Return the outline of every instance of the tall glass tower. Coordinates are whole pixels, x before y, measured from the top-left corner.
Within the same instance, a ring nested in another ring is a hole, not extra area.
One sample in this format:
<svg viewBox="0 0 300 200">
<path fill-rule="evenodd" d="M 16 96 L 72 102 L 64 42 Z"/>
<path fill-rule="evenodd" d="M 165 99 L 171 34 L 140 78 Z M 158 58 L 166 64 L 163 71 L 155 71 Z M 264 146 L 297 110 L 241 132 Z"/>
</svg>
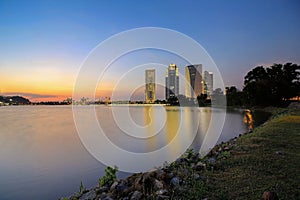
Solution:
<svg viewBox="0 0 300 200">
<path fill-rule="evenodd" d="M 186 66 L 185 70 L 186 80 L 186 97 L 189 98 L 197 98 L 197 96 L 201 95 L 202 91 L 202 64 L 198 64 L 196 65 L 192 65 Z"/>
<path fill-rule="evenodd" d="M 156 101 L 156 96 L 155 79 L 155 69 L 147 69 L 145 72 L 145 97 L 146 103 L 154 103 L 155 99 Z"/>
<path fill-rule="evenodd" d="M 165 85 L 166 89 L 165 93 L 166 97 L 166 101 L 167 100 L 171 98 L 171 99 L 178 96 L 179 92 L 179 72 L 178 67 L 174 64 L 170 64 L 168 68 L 167 67 L 166 76 L 166 83 Z"/>
</svg>

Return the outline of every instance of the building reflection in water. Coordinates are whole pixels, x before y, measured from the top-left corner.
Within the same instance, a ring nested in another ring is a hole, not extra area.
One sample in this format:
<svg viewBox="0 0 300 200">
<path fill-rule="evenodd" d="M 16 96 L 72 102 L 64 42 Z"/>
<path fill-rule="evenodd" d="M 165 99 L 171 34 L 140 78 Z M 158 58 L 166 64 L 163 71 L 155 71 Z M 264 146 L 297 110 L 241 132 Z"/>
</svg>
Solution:
<svg viewBox="0 0 300 200">
<path fill-rule="evenodd" d="M 154 131 L 156 131 L 156 112 L 155 107 L 151 106 L 144 106 L 144 126 L 147 132 L 147 136 L 148 134 L 150 137 L 146 139 L 148 140 L 146 146 L 147 144 L 147 147 L 148 151 L 152 151 L 156 149 L 157 147 L 157 139 L 156 135 L 152 136 Z"/>
<path fill-rule="evenodd" d="M 164 140 L 165 145 L 167 145 L 175 138 L 177 134 L 180 134 L 180 130 L 179 130 L 181 123 L 181 111 L 180 107 L 165 107 L 166 113 L 166 120 L 164 128 L 165 136 Z M 169 146 L 169 150 L 168 152 L 169 154 L 173 154 L 173 153 L 177 154 L 177 150 L 181 149 L 179 147 L 180 143 L 177 138 L 176 142 L 175 139 L 172 144 L 172 145 Z"/>
<path fill-rule="evenodd" d="M 146 152 L 156 151 L 168 145 L 167 155 L 163 156 L 169 156 L 176 155 L 180 154 L 187 145 L 196 150 L 199 149 L 205 136 L 211 120 L 211 108 L 206 108 L 172 107 L 145 106 L 143 110 L 144 118 L 144 124 L 145 130 L 149 136 L 145 141 L 146 143 Z M 164 122 L 163 128 L 158 128 L 158 123 L 162 123 L 162 119 Z M 153 135 L 156 130 L 157 134 Z M 163 116 L 162 111 L 165 115 Z"/>
<path fill-rule="evenodd" d="M 198 152 L 207 133 L 207 131 L 211 121 L 211 108 L 198 108 L 197 111 L 194 108 L 195 115 L 192 120 L 195 123 L 197 119 L 199 123 L 198 124 L 194 124 L 194 126 L 198 125 L 197 134 L 190 147 L 191 148 L 195 151 Z"/>
<path fill-rule="evenodd" d="M 197 137 L 196 135 L 199 130 L 199 124 L 201 124 L 201 131 L 206 131 L 210 121 L 210 115 L 206 115 L 201 117 L 199 108 L 177 107 L 157 107 L 144 107 L 144 124 L 147 132 L 149 136 L 153 135 L 153 131 L 158 130 L 157 125 L 158 121 L 164 121 L 163 128 L 159 130 L 159 133 L 147 139 L 147 147 L 148 151 L 153 151 L 158 150 L 165 147 L 167 148 L 166 154 L 162 156 L 174 157 L 174 155 L 180 155 L 196 140 L 197 145 L 202 142 L 202 137 Z M 165 115 L 163 118 L 161 117 L 162 113 L 158 114 L 163 110 Z"/>
<path fill-rule="evenodd" d="M 253 128 L 254 124 L 253 116 L 250 110 L 248 109 L 244 111 L 244 116 L 243 120 L 244 122 L 248 127 L 248 128 L 250 132 Z"/>
</svg>

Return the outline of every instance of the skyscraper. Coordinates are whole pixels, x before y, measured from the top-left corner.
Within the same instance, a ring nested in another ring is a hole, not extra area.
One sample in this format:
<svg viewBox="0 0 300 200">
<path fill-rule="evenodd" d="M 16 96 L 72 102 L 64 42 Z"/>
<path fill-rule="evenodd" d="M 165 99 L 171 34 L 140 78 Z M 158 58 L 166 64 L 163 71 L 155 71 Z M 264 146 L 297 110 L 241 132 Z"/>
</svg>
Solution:
<svg viewBox="0 0 300 200">
<path fill-rule="evenodd" d="M 186 80 L 186 97 L 189 98 L 195 98 L 201 94 L 202 92 L 202 64 L 198 64 L 196 65 L 192 65 L 186 66 L 185 70 Z"/>
<path fill-rule="evenodd" d="M 208 94 L 206 95 L 210 98 L 213 92 L 213 74 L 212 72 L 204 71 L 204 94 Z"/>
<path fill-rule="evenodd" d="M 146 103 L 154 103 L 155 99 L 156 101 L 156 96 L 155 79 L 155 69 L 147 69 L 145 72 L 145 97 Z"/>
<path fill-rule="evenodd" d="M 179 72 L 178 67 L 174 64 L 170 64 L 168 68 L 167 67 L 166 78 L 166 83 L 165 88 L 166 86 L 166 93 L 165 91 L 166 96 L 166 100 L 170 99 L 171 98 L 177 97 L 179 93 Z"/>
</svg>

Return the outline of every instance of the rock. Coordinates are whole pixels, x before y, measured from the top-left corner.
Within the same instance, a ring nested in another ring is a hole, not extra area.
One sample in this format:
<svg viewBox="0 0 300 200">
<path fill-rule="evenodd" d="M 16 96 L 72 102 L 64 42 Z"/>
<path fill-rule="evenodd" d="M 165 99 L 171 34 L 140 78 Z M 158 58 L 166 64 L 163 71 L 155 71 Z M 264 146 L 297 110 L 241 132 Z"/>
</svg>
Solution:
<svg viewBox="0 0 300 200">
<path fill-rule="evenodd" d="M 118 182 L 116 181 L 111 185 L 110 190 L 111 191 L 115 189 L 115 188 L 118 184 Z"/>
<path fill-rule="evenodd" d="M 210 164 L 214 164 L 216 162 L 216 158 L 212 157 L 208 159 L 208 161 Z"/>
<path fill-rule="evenodd" d="M 94 190 L 92 190 L 82 195 L 79 199 L 82 200 L 94 200 L 96 197 L 96 191 Z"/>
<path fill-rule="evenodd" d="M 119 196 L 124 196 L 128 195 L 129 190 L 128 186 L 124 185 L 123 183 L 119 183 L 115 188 L 116 189 L 112 192 L 116 195 Z"/>
<path fill-rule="evenodd" d="M 194 179 L 197 180 L 199 180 L 201 178 L 199 174 L 197 173 L 194 174 Z"/>
<path fill-rule="evenodd" d="M 178 158 L 175 162 L 176 164 L 180 165 L 186 162 L 186 159 L 181 157 L 182 158 Z"/>
<path fill-rule="evenodd" d="M 200 161 L 194 166 L 194 169 L 200 171 L 201 170 L 205 170 L 206 168 L 206 164 L 205 164 Z"/>
<path fill-rule="evenodd" d="M 179 177 L 173 177 L 170 182 L 171 185 L 177 187 L 180 185 L 180 181 Z"/>
<path fill-rule="evenodd" d="M 101 200 L 114 200 L 114 199 L 108 196 L 107 196 L 103 198 L 98 199 Z"/>
<path fill-rule="evenodd" d="M 109 189 L 107 186 L 103 186 L 99 188 L 96 188 L 96 193 L 99 194 L 106 193 L 110 190 Z"/>
<path fill-rule="evenodd" d="M 127 186 L 123 184 L 118 184 L 115 188 L 116 191 L 123 191 L 128 189 L 128 186 Z"/>
<path fill-rule="evenodd" d="M 158 195 L 164 195 L 168 193 L 169 192 L 165 189 L 160 189 L 162 190 L 159 190 L 155 193 Z"/>
<path fill-rule="evenodd" d="M 108 194 L 104 193 L 101 194 L 97 196 L 98 198 L 98 200 L 102 200 L 106 198 L 107 196 L 108 198 Z"/>
<path fill-rule="evenodd" d="M 261 200 L 279 200 L 279 199 L 276 193 L 275 192 L 265 191 L 262 196 Z"/>
<path fill-rule="evenodd" d="M 134 184 L 134 189 L 140 191 L 142 190 L 142 176 L 139 176 L 135 179 Z"/>
<path fill-rule="evenodd" d="M 226 151 L 230 150 L 230 149 L 227 145 L 225 148 L 224 146 L 224 151 Z"/>
<path fill-rule="evenodd" d="M 279 151 L 274 152 L 278 155 L 283 155 L 285 153 L 281 151 Z"/>
<path fill-rule="evenodd" d="M 143 194 L 142 193 L 138 191 L 134 191 L 130 199 L 133 200 L 138 200 L 142 199 Z"/>
<path fill-rule="evenodd" d="M 159 195 L 158 194 L 157 199 L 160 200 L 170 199 L 170 197 L 166 195 Z"/>
<path fill-rule="evenodd" d="M 170 172 L 172 173 L 168 173 L 166 176 L 167 179 L 172 179 L 174 177 L 174 173 Z"/>
<path fill-rule="evenodd" d="M 154 188 L 155 192 L 157 190 L 163 189 L 163 183 L 162 182 L 157 180 L 156 178 L 154 181 Z"/>
<path fill-rule="evenodd" d="M 159 169 L 159 170 L 156 171 L 157 175 L 156 176 L 158 180 L 164 180 L 165 179 L 167 174 L 166 175 L 166 171 L 165 173 L 164 171 Z"/>
<path fill-rule="evenodd" d="M 143 190 L 144 194 L 151 194 L 152 190 L 153 192 L 155 180 L 153 177 L 150 176 L 153 174 L 147 173 L 145 175 L 144 173 L 142 180 L 143 186 Z"/>
</svg>

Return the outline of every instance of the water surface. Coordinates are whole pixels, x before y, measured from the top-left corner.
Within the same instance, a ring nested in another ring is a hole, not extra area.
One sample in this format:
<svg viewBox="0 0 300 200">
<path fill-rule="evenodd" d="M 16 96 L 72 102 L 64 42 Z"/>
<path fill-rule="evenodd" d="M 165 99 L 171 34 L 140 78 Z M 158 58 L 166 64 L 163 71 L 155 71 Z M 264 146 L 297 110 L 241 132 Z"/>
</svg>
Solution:
<svg viewBox="0 0 300 200">
<path fill-rule="evenodd" d="M 67 196 L 79 190 L 80 180 L 87 187 L 92 187 L 96 186 L 99 177 L 103 176 L 105 166 L 91 156 L 82 144 L 77 133 L 74 122 L 71 106 L 9 106 L 0 108 L 0 199 L 4 200 L 21 199 L 57 199 L 58 197 Z M 154 151 L 166 145 L 174 138 L 177 133 L 179 125 L 184 128 L 180 129 L 181 139 L 183 140 L 193 136 L 190 132 L 199 122 L 199 129 L 195 138 L 192 144 L 192 148 L 199 149 L 202 143 L 203 138 L 210 122 L 212 112 L 224 112 L 224 110 L 220 110 L 208 108 L 194 108 L 134 106 L 130 107 L 130 114 L 134 122 L 141 126 L 149 125 L 145 132 L 140 134 L 151 134 L 156 131 L 159 132 L 156 135 L 147 139 L 137 139 L 132 145 L 132 136 L 123 133 L 121 129 L 113 123 L 113 117 L 109 106 L 96 106 L 96 113 L 99 123 L 107 133 L 108 138 L 121 148 L 134 152 L 145 152 Z M 227 113 L 223 130 L 219 142 L 227 140 L 247 131 L 249 127 L 244 121 L 244 112 L 241 110 L 232 110 Z M 170 147 L 169 156 L 181 145 L 180 139 L 177 143 Z M 162 129 L 157 131 L 161 121 L 165 119 Z M 123 177 L 130 175 L 122 172 L 117 175 Z M 91 106 L 82 106 L 81 109 L 91 109 Z M 165 116 L 161 117 L 161 109 L 164 109 Z M 169 155 L 160 155 L 165 157 Z M 125 109 L 121 107 L 117 109 Z M 127 127 L 129 131 L 131 127 Z"/>
</svg>

